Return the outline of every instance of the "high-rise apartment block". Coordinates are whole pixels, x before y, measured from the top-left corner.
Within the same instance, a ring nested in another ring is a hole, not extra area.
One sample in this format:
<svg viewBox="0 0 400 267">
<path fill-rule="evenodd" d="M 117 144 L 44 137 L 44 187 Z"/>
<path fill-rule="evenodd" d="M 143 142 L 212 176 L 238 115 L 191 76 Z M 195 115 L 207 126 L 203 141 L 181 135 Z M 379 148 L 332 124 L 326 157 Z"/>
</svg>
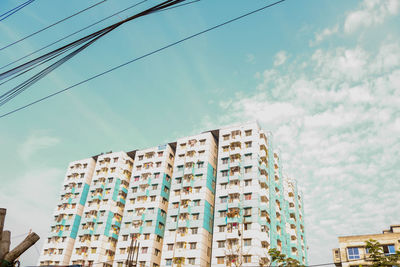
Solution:
<svg viewBox="0 0 400 267">
<path fill-rule="evenodd" d="M 90 184 L 92 180 L 93 172 L 96 163 L 93 158 L 90 158 L 72 162 L 69 164 L 57 206 L 54 212 L 54 219 L 51 226 L 51 230 L 44 245 L 39 261 L 41 265 L 64 265 L 69 264 L 81 220 L 89 191 Z"/>
<path fill-rule="evenodd" d="M 77 264 L 100 267 L 126 266 L 128 257 L 141 267 L 178 266 L 266 266 L 270 263 L 269 248 L 275 248 L 307 265 L 307 256 L 302 197 L 294 180 L 283 178 L 279 155 L 273 148 L 271 135 L 264 132 L 255 121 L 222 128 L 183 138 L 165 145 L 128 152 L 109 153 L 70 163 L 59 203 L 55 212 L 55 221 L 39 261 L 40 265 Z"/>
</svg>

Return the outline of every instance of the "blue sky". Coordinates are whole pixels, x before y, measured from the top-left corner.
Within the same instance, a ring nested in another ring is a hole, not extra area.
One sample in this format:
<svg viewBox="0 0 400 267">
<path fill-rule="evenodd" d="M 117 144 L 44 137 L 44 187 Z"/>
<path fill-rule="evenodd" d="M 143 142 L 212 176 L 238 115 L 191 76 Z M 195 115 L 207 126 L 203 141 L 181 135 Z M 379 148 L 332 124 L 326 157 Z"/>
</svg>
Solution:
<svg viewBox="0 0 400 267">
<path fill-rule="evenodd" d="M 132 64 L 30 108 L 0 119 L 1 176 L 0 205 L 8 208 L 6 227 L 16 236 L 28 232 L 30 227 L 45 239 L 67 164 L 71 161 L 107 151 L 140 149 L 171 141 L 177 138 L 239 121 L 258 120 L 263 128 L 273 132 L 275 143 L 282 153 L 285 175 L 297 179 L 305 197 L 306 226 L 311 264 L 332 262 L 331 249 L 337 246 L 337 236 L 342 235 L 380 232 L 391 224 L 399 224 L 400 204 L 398 200 L 400 169 L 400 61 L 399 18 L 400 4 L 398 0 L 329 1 L 325 0 L 289 1 L 191 40 Z M 184 37 L 269 3 L 261 0 L 203 0 L 195 4 L 146 17 L 122 26 L 33 86 L 25 93 L 0 109 L 1 114 L 12 109 Z M 38 0 L 0 23 L 0 47 L 90 5 L 97 1 L 49 1 Z M 134 3 L 130 0 L 108 0 L 97 7 L 47 31 L 0 52 L 0 67 L 48 43 Z M 71 40 L 119 20 L 157 2 L 150 0 L 136 8 L 91 29 Z M 22 257 L 23 265 L 34 265 L 39 257 L 35 248 Z M 22 1 L 3 0 L 0 4 L 0 13 L 17 5 Z M 9 88 L 11 84 L 0 87 L 1 92 Z M 21 239 L 17 237 L 12 240 L 15 246 Z"/>
</svg>

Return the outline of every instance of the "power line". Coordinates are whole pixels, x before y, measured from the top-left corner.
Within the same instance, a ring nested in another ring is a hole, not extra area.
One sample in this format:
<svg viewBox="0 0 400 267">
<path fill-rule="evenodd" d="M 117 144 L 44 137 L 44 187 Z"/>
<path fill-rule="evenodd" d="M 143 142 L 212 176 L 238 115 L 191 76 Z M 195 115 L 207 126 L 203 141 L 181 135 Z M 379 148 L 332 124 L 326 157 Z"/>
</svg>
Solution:
<svg viewBox="0 0 400 267">
<path fill-rule="evenodd" d="M 10 16 L 14 14 L 28 5 L 35 1 L 36 0 L 29 0 L 16 7 L 6 12 L 1 15 L 0 16 L 0 21 L 2 21 L 9 17 Z M 4 18 L 1 18 L 2 17 Z"/>
<path fill-rule="evenodd" d="M 131 16 L 124 20 L 102 29 L 94 33 L 88 35 L 78 40 L 68 44 L 62 47 L 21 65 L 10 70 L 0 74 L 0 80 L 16 74 L 26 69 L 31 70 L 39 65 L 43 64 L 43 61 L 48 61 L 49 58 L 54 58 L 72 48 L 83 44 L 82 46 L 56 62 L 20 84 L 8 91 L 0 97 L 0 107 L 24 91 L 39 80 L 58 67 L 89 46 L 97 40 L 127 22 L 139 18 L 175 5 L 186 0 L 167 0 L 146 10 L 132 16 Z"/>
<path fill-rule="evenodd" d="M 1 51 L 7 48 L 20 42 L 29 38 L 54 26 L 71 18 L 92 8 L 96 6 L 105 2 L 107 0 L 103 0 L 99 2 L 82 10 L 67 17 L 58 21 L 43 28 L 24 37 L 5 46 L 0 48 L 0 52 Z"/>
<path fill-rule="evenodd" d="M 99 77 L 132 63 L 139 60 L 159 52 L 176 45 L 193 38 L 223 26 L 238 20 L 271 7 L 286 1 L 287 0 L 280 0 L 270 4 L 262 7 L 229 20 L 189 36 L 172 43 L 160 48 L 141 56 L 133 59 L 100 73 L 93 76 L 77 83 L 51 94 L 15 109 L 9 112 L 0 115 L 0 118 L 2 118 L 33 105 L 43 101 L 47 99 L 85 83 Z"/>
<path fill-rule="evenodd" d="M 104 18 L 81 29 L 72 33 L 57 40 L 45 46 L 26 55 L 16 60 L 1 67 L 0 68 L 1 69 L 2 69 L 11 65 L 24 59 L 53 45 L 70 37 L 91 27 L 108 19 L 121 13 L 147 1 L 149 0 L 144 0 L 140 2 L 130 6 L 111 15 Z"/>
</svg>

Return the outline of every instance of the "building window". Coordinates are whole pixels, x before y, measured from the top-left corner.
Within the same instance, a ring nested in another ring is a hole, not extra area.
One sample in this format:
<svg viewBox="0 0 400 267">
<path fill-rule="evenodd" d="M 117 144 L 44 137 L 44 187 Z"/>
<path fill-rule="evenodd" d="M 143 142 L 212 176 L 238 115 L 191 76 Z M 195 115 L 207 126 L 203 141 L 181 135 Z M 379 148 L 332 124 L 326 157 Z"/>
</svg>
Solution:
<svg viewBox="0 0 400 267">
<path fill-rule="evenodd" d="M 174 244 L 168 244 L 168 250 L 170 251 L 174 250 L 173 249 Z"/>
<path fill-rule="evenodd" d="M 250 193 L 246 194 L 244 194 L 245 198 L 245 200 L 251 200 L 251 198 L 252 194 Z"/>
<path fill-rule="evenodd" d="M 199 218 L 199 214 L 193 214 L 192 216 L 193 220 L 198 220 Z"/>
<path fill-rule="evenodd" d="M 251 136 L 252 134 L 252 130 L 246 130 L 245 133 L 246 136 Z"/>
<path fill-rule="evenodd" d="M 224 257 L 217 257 L 217 264 L 224 264 Z"/>
<path fill-rule="evenodd" d="M 217 241 L 218 245 L 218 248 L 224 248 L 225 246 L 225 241 Z"/>
<path fill-rule="evenodd" d="M 244 239 L 244 246 L 251 246 L 251 239 Z"/>
<path fill-rule="evenodd" d="M 197 164 L 197 168 L 203 168 L 204 166 L 204 162 L 198 162 Z"/>
<path fill-rule="evenodd" d="M 360 256 L 358 247 L 349 247 L 351 248 L 347 248 L 348 254 L 348 258 L 349 260 L 356 259 L 360 259 Z"/>
<path fill-rule="evenodd" d="M 188 263 L 191 265 L 195 265 L 195 258 L 188 258 Z"/>
<path fill-rule="evenodd" d="M 224 177 L 228 176 L 228 170 L 224 170 L 223 172 L 222 170 L 222 177 Z"/>
<path fill-rule="evenodd" d="M 166 266 L 172 266 L 172 259 L 166 259 Z"/>
<path fill-rule="evenodd" d="M 386 256 L 390 255 L 391 254 L 395 254 L 396 252 L 395 253 L 395 249 L 394 245 L 383 245 L 383 251 Z"/>
<path fill-rule="evenodd" d="M 250 263 L 251 261 L 251 255 L 244 255 L 243 258 L 244 263 Z"/>
<path fill-rule="evenodd" d="M 245 167 L 245 173 L 250 173 L 252 169 L 252 167 Z"/>
<path fill-rule="evenodd" d="M 252 182 L 251 180 L 245 180 L 245 186 L 251 186 Z"/>
<path fill-rule="evenodd" d="M 139 161 L 143 160 L 143 155 L 141 155 L 138 157 Z"/>
<path fill-rule="evenodd" d="M 220 197 L 220 203 L 226 203 L 227 201 L 227 197 L 226 196 L 224 197 Z"/>
<path fill-rule="evenodd" d="M 196 249 L 196 244 L 198 243 L 190 243 L 190 249 Z"/>
<path fill-rule="evenodd" d="M 223 158 L 222 160 L 222 164 L 228 164 L 228 158 Z"/>
<path fill-rule="evenodd" d="M 197 234 L 198 232 L 198 228 L 191 228 L 192 234 Z"/>
<path fill-rule="evenodd" d="M 252 142 L 245 142 L 245 147 L 247 148 L 251 148 L 252 146 Z"/>
<path fill-rule="evenodd" d="M 148 248 L 146 247 L 142 247 L 141 249 L 141 253 L 146 254 L 148 250 Z"/>
<path fill-rule="evenodd" d="M 225 232 L 225 226 L 221 225 L 223 226 L 219 226 L 219 232 Z"/>
</svg>

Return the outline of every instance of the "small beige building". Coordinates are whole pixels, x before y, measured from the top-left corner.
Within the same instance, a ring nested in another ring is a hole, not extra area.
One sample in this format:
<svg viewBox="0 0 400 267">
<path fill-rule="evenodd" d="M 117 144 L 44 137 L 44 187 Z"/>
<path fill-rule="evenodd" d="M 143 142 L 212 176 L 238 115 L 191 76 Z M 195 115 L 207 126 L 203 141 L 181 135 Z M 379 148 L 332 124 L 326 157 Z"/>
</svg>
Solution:
<svg viewBox="0 0 400 267">
<path fill-rule="evenodd" d="M 344 267 L 357 267 L 361 265 L 370 265 L 369 256 L 368 252 L 365 246 L 365 241 L 370 239 L 377 240 L 381 245 L 382 243 L 384 253 L 388 255 L 391 254 L 395 254 L 395 251 L 400 250 L 400 225 L 392 225 L 389 230 L 383 230 L 383 234 L 373 234 L 361 235 L 347 236 L 339 237 L 339 248 L 333 249 L 333 256 L 334 262 L 337 267 L 341 266 Z"/>
</svg>

